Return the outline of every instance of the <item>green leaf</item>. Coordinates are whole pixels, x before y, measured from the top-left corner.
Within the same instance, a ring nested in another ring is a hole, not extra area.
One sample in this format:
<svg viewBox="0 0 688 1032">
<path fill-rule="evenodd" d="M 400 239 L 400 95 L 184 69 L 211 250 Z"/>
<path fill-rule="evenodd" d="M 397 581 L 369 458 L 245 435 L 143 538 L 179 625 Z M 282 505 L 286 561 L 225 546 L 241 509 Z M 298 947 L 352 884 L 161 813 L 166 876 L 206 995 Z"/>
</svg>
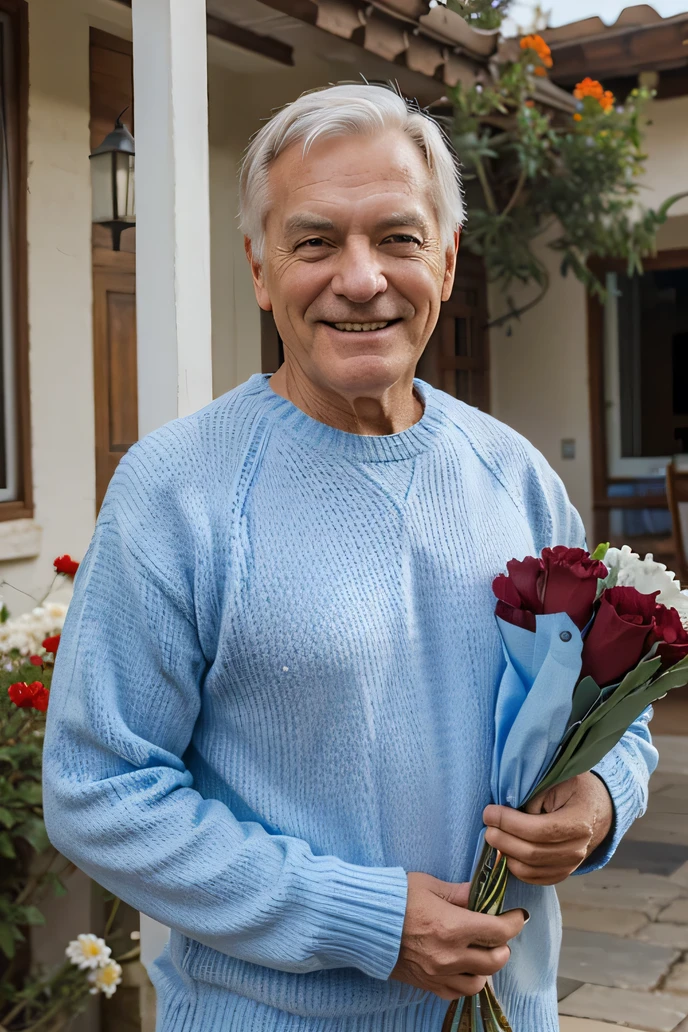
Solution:
<svg viewBox="0 0 688 1032">
<path fill-rule="evenodd" d="M 661 660 L 658 656 L 649 660 L 645 660 L 640 663 L 624 677 L 619 686 L 611 697 L 615 705 L 622 701 L 627 695 L 641 687 L 644 683 L 648 683 L 661 666 Z"/>
<path fill-rule="evenodd" d="M 615 706 L 607 710 L 604 717 L 592 724 L 564 763 L 558 765 L 557 771 L 546 777 L 538 788 L 538 792 L 543 791 L 542 783 L 547 782 L 544 787 L 549 788 L 579 774 L 591 770 L 618 742 L 638 717 L 654 702 L 665 694 L 663 687 L 659 687 L 660 678 L 647 687 L 630 694 Z"/>
<path fill-rule="evenodd" d="M 17 788 L 17 795 L 21 800 L 31 806 L 36 806 L 42 804 L 42 790 L 40 781 L 27 780 L 20 783 Z"/>
<path fill-rule="evenodd" d="M 569 721 L 569 726 L 585 718 L 593 705 L 600 698 L 600 688 L 590 676 L 584 678 L 577 684 L 573 694 L 571 715 Z"/>
<path fill-rule="evenodd" d="M 38 817 L 31 817 L 17 828 L 15 828 L 13 834 L 18 837 L 23 837 L 39 854 L 50 847 L 50 843 L 43 820 Z"/>
<path fill-rule="evenodd" d="M 554 763 L 529 798 L 562 781 L 561 772 L 566 769 L 569 762 L 592 726 L 601 720 L 621 702 L 626 692 L 631 690 L 629 686 L 633 687 L 645 683 L 658 667 L 661 661 L 657 659 L 643 662 L 627 675 L 611 696 L 598 706 L 582 721 L 580 726 L 573 735 L 564 750 L 557 758 Z"/>
<path fill-rule="evenodd" d="M 15 815 L 9 810 L 6 807 L 0 806 L 0 823 L 7 828 L 12 828 L 16 821 Z"/>
<path fill-rule="evenodd" d="M 591 556 L 592 559 L 600 561 L 604 561 L 604 559 L 608 551 L 610 546 L 610 542 L 604 542 L 599 544 L 594 551 Z"/>
<path fill-rule="evenodd" d="M 682 687 L 688 684 L 688 656 L 664 672 L 654 683 L 658 688 L 662 688 L 662 694 L 675 688 Z"/>
<path fill-rule="evenodd" d="M 54 872 L 48 872 L 44 877 L 45 882 L 52 886 L 54 897 L 59 898 L 65 896 L 68 890 L 57 874 Z"/>
<path fill-rule="evenodd" d="M 34 926 L 40 926 L 46 924 L 46 919 L 39 909 L 36 906 L 30 905 L 22 908 L 22 917 L 23 923 Z"/>
<path fill-rule="evenodd" d="M 0 923 L 0 949 L 9 960 L 15 956 L 15 942 L 12 925 L 4 923 Z"/>
<path fill-rule="evenodd" d="M 657 214 L 660 218 L 666 218 L 669 210 L 672 206 L 680 200 L 688 196 L 688 192 L 684 191 L 673 195 L 666 199 L 658 209 Z"/>
<path fill-rule="evenodd" d="M 0 832 L 0 856 L 10 859 L 16 858 L 16 854 L 10 836 L 7 832 Z"/>
</svg>

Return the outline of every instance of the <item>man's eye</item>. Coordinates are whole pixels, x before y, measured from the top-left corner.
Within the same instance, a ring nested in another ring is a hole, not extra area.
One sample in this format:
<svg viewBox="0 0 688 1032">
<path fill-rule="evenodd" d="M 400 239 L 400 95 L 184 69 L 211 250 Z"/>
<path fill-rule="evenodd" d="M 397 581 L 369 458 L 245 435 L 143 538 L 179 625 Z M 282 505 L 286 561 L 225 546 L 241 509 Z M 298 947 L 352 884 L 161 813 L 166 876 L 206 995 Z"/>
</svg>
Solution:
<svg viewBox="0 0 688 1032">
<path fill-rule="evenodd" d="M 420 246 L 422 241 L 410 234 L 395 234 L 384 239 L 383 243 L 391 242 L 392 243 L 401 243 L 406 244 L 411 243 Z"/>
<path fill-rule="evenodd" d="M 306 240 L 301 242 L 298 246 L 303 247 L 315 248 L 324 245 L 324 240 L 321 238 L 310 238 Z"/>
</svg>

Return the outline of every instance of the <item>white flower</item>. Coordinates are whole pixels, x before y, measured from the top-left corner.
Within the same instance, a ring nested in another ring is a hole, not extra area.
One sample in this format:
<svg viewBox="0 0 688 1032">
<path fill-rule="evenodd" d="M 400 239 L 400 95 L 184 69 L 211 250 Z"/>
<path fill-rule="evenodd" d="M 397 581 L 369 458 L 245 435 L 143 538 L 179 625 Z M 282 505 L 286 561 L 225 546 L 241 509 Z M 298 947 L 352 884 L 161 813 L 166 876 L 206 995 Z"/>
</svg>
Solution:
<svg viewBox="0 0 688 1032">
<path fill-rule="evenodd" d="M 603 560 L 610 572 L 609 584 L 623 586 L 632 586 L 645 595 L 658 591 L 657 601 L 662 604 L 677 611 L 684 626 L 688 627 L 688 596 L 680 590 L 680 584 L 674 573 L 663 564 L 655 561 L 651 553 L 647 554 L 643 560 L 626 545 L 619 549 L 610 547 Z"/>
<path fill-rule="evenodd" d="M 78 936 L 76 940 L 71 941 L 65 951 L 67 958 L 81 970 L 101 968 L 108 964 L 111 950 L 106 944 L 104 939 L 96 937 L 93 933 L 83 933 Z"/>
<path fill-rule="evenodd" d="M 25 613 L 0 625 L 0 653 L 6 654 L 16 648 L 23 657 L 43 653 L 42 643 L 45 638 L 61 632 L 68 607 L 60 603 L 47 603 L 46 605 L 34 608 L 30 613 Z"/>
<path fill-rule="evenodd" d="M 89 973 L 87 977 L 93 988 L 89 989 L 90 994 L 96 994 L 102 992 L 106 997 L 110 998 L 115 992 L 117 987 L 122 981 L 122 968 L 115 960 L 110 960 L 104 965 Z"/>
</svg>

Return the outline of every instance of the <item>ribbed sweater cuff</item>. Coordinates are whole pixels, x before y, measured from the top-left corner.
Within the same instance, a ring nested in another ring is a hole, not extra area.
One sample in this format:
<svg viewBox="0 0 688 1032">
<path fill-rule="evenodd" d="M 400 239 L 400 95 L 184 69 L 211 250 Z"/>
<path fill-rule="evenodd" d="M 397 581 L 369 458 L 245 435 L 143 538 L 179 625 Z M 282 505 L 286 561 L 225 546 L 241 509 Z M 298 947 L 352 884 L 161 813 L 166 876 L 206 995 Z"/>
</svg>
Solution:
<svg viewBox="0 0 688 1032">
<path fill-rule="evenodd" d="M 407 899 L 407 877 L 403 868 L 373 868 L 346 863 L 330 856 L 311 856 L 308 865 L 300 870 L 302 881 L 302 901 L 310 913 L 313 924 L 313 950 L 325 967 L 355 967 L 372 977 L 387 980 L 398 958 Z"/>
<path fill-rule="evenodd" d="M 613 856 L 619 844 L 634 821 L 645 813 L 645 805 L 638 783 L 632 772 L 616 751 L 612 750 L 593 770 L 606 786 L 612 800 L 614 812 L 611 830 L 605 839 L 576 871 L 577 875 L 592 872 L 605 866 Z"/>
</svg>

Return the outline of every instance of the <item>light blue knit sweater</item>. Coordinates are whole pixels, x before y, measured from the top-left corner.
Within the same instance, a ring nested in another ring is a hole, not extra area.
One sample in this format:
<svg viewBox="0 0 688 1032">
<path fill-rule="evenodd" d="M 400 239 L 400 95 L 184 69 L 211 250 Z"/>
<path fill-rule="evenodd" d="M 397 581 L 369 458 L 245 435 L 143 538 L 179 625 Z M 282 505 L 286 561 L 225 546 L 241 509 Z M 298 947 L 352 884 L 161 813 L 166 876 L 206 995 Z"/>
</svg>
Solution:
<svg viewBox="0 0 688 1032">
<path fill-rule="evenodd" d="M 55 670 L 45 744 L 45 815 L 51 840 L 68 858 L 121 898 L 172 928 L 171 941 L 153 969 L 162 1032 L 439 1032 L 448 1003 L 388 977 L 397 959 L 406 901 L 406 871 L 423 871 L 451 881 L 467 881 L 488 793 L 494 698 L 503 663 L 490 582 L 509 560 L 554 544 L 580 544 L 584 533 L 557 477 L 531 445 L 503 425 L 417 380 L 426 407 L 420 422 L 396 436 L 376 437 L 351 435 L 315 421 L 272 391 L 267 378 L 258 374 L 199 413 L 174 422 L 135 445 L 119 465 L 75 586 Z M 513 883 L 509 905 L 523 904 L 533 914 L 496 986 L 516 1032 L 553 1032 L 557 1028 L 555 982 L 560 926 L 555 892 Z M 637 724 L 600 768 L 616 805 L 615 839 L 602 864 L 645 804 L 647 779 L 656 759 L 644 721 Z"/>
</svg>

